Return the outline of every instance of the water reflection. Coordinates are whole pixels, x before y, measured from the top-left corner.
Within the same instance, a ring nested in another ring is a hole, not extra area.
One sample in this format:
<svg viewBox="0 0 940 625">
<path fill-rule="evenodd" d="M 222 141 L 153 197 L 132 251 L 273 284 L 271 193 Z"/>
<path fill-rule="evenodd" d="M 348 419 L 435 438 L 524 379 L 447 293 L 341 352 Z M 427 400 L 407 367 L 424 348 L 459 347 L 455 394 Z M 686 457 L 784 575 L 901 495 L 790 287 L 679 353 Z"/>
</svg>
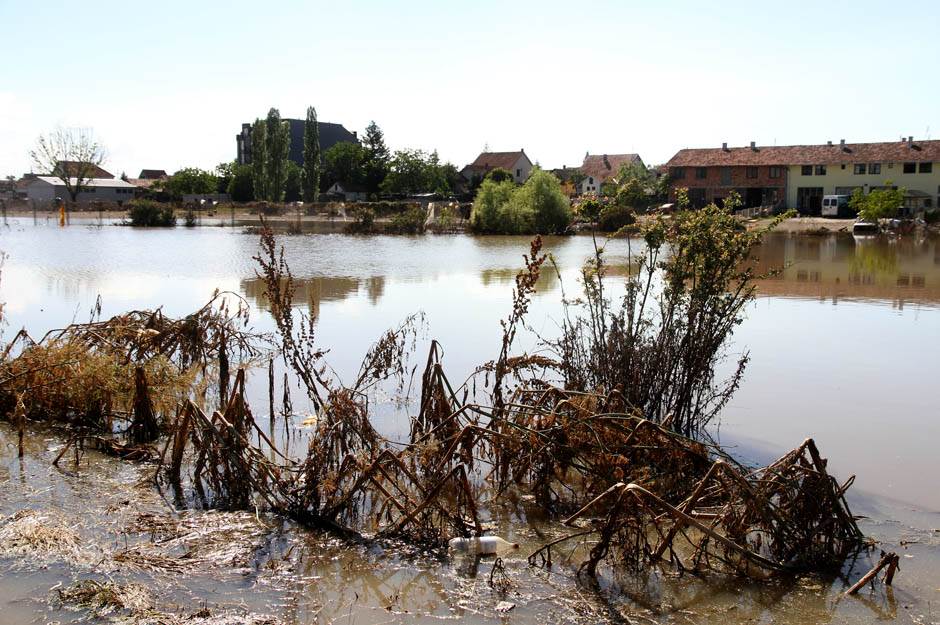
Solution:
<svg viewBox="0 0 940 625">
<path fill-rule="evenodd" d="M 367 278 L 335 277 L 293 278 L 294 292 L 293 296 L 295 305 L 305 304 L 311 316 L 319 318 L 321 303 L 341 302 L 347 299 L 360 296 L 360 292 L 372 306 L 377 306 L 385 291 L 385 276 L 375 276 Z M 270 310 L 269 302 L 266 296 L 264 279 L 256 278 L 240 280 L 240 290 L 252 304 L 266 311 Z"/>
<path fill-rule="evenodd" d="M 850 235 L 837 235 L 814 237 L 780 234 L 767 236 L 757 252 L 759 272 L 766 273 L 782 267 L 782 272 L 758 282 L 760 295 L 829 300 L 834 304 L 842 300 L 873 300 L 889 302 L 898 309 L 910 303 L 925 304 L 940 304 L 940 248 L 936 239 L 898 239 L 887 237 L 854 237 Z"/>
</svg>

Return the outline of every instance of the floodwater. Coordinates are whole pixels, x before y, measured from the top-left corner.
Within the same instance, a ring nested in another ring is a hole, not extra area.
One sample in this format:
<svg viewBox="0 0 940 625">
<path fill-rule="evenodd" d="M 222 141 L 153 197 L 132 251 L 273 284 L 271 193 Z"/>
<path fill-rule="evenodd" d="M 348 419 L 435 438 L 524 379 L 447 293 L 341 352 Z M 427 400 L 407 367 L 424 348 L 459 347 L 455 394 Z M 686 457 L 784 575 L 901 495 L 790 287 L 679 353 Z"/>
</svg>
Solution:
<svg viewBox="0 0 940 625">
<path fill-rule="evenodd" d="M 623 611 L 638 622 L 940 622 L 931 607 L 940 596 L 940 452 L 940 425 L 936 409 L 937 350 L 940 339 L 940 240 L 771 235 L 759 251 L 761 268 L 784 270 L 759 284 L 759 295 L 735 335 L 732 356 L 748 349 L 751 358 L 742 387 L 724 413 L 717 436 L 744 459 L 766 463 L 812 435 L 838 478 L 858 475 L 849 500 L 864 532 L 903 557 L 894 588 L 842 600 L 841 591 L 871 565 L 868 559 L 847 565 L 836 578 L 811 577 L 768 585 L 704 582 L 658 576 L 646 579 L 609 577 L 598 590 L 575 584 L 571 569 L 560 565 L 550 575 L 527 567 L 524 555 L 544 529 L 501 523 L 500 531 L 524 544 L 520 555 L 505 560 L 513 587 L 501 595 L 486 584 L 492 563 L 430 561 L 388 551 L 351 549 L 274 519 L 262 518 L 265 530 L 252 538 L 259 546 L 237 570 L 198 570 L 180 576 L 138 572 L 134 575 L 164 589 L 159 600 L 183 612 L 207 605 L 271 614 L 290 623 L 438 622 L 460 618 L 476 622 L 602 622 Z M 451 380 L 461 380 L 479 364 L 496 357 L 500 347 L 499 320 L 509 313 L 514 276 L 528 247 L 527 238 L 451 236 L 365 237 L 325 234 L 281 237 L 299 289 L 294 302 L 317 315 L 318 339 L 332 350 L 328 359 L 340 376 L 354 376 L 361 357 L 381 332 L 414 312 L 423 311 L 426 325 L 418 355 L 432 337 L 444 346 L 444 366 Z M 99 295 L 104 317 L 131 309 L 163 306 L 167 315 L 184 315 L 202 306 L 216 288 L 237 294 L 251 304 L 253 323 L 262 330 L 272 327 L 254 270 L 257 237 L 224 227 L 147 231 L 75 220 L 64 229 L 49 221 L 13 218 L 0 227 L 0 250 L 6 254 L 0 285 L 8 338 L 23 325 L 36 337 L 76 320 L 86 320 Z M 51 435 L 33 438 L 26 460 L 18 461 L 8 432 L 0 428 L 0 515 L 23 509 L 50 509 L 82 522 L 77 532 L 101 549 L 131 540 L 120 522 L 145 512 L 165 511 L 166 505 L 144 484 L 140 468 L 90 454 L 79 468 L 62 472 L 49 467 L 61 442 Z M 60 562 L 41 567 L 3 556 L 0 544 L 0 622 L 67 622 L 87 615 L 46 606 L 50 588 L 91 572 Z M 532 329 L 520 344 L 529 348 L 556 330 L 562 293 L 577 293 L 577 270 L 594 249 L 590 236 L 545 239 L 562 277 L 545 270 L 528 321 Z M 627 242 L 608 243 L 607 259 L 615 268 L 627 265 Z M 509 614 L 494 611 L 500 599 L 517 604 Z M 408 426 L 393 420 L 381 427 L 392 435 Z"/>
</svg>

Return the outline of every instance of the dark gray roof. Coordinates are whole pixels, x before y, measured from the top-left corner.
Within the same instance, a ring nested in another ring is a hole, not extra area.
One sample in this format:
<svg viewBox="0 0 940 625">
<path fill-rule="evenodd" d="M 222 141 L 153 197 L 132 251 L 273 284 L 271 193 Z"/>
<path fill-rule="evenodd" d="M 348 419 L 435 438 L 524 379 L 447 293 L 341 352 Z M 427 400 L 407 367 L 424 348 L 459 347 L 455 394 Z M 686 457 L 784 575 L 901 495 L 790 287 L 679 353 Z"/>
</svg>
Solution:
<svg viewBox="0 0 940 625">
<path fill-rule="evenodd" d="M 345 128 L 342 124 L 325 122 L 318 122 L 319 139 L 321 154 L 338 142 L 358 142 L 357 136 Z M 291 142 L 289 155 L 289 159 L 302 166 L 303 162 L 303 148 L 305 119 L 286 119 L 290 125 Z"/>
</svg>

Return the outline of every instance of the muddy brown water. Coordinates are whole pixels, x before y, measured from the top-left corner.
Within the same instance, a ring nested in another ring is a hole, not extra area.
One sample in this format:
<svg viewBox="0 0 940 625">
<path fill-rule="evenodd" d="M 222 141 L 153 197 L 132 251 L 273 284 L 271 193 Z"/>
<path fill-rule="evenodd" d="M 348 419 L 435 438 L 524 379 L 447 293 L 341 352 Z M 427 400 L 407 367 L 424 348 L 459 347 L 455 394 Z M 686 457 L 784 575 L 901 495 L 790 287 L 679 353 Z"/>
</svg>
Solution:
<svg viewBox="0 0 940 625">
<path fill-rule="evenodd" d="M 940 342 L 940 242 L 934 240 L 772 235 L 759 251 L 764 268 L 786 267 L 781 274 L 760 284 L 760 295 L 736 333 L 733 354 L 748 348 L 752 357 L 742 387 L 724 414 L 717 435 L 742 458 L 764 463 L 813 435 L 838 478 L 858 475 L 849 500 L 864 532 L 903 557 L 893 590 L 880 585 L 856 598 L 840 598 L 841 592 L 870 566 L 869 557 L 847 564 L 839 574 L 760 584 L 655 575 L 643 578 L 607 573 L 598 589 L 578 585 L 564 562 L 549 573 L 526 566 L 524 554 L 554 527 L 496 518 L 499 531 L 524 545 L 519 554 L 505 558 L 511 586 L 502 594 L 487 585 L 492 561 L 437 560 L 400 553 L 397 547 L 352 548 L 265 516 L 246 553 L 230 566 L 206 566 L 181 573 L 116 569 L 108 574 L 152 586 L 162 609 L 187 613 L 204 606 L 270 614 L 290 623 L 438 622 L 461 619 L 471 622 L 604 622 L 624 613 L 636 622 L 718 623 L 735 622 L 940 622 L 933 607 L 940 594 L 940 453 L 936 402 L 937 346 Z M 420 309 L 428 326 L 417 352 L 433 337 L 444 345 L 444 365 L 451 379 L 462 380 L 474 366 L 498 354 L 500 320 L 509 309 L 513 277 L 527 246 L 527 238 L 454 236 L 366 237 L 322 234 L 282 238 L 299 287 L 295 302 L 318 315 L 318 333 L 338 374 L 352 376 L 364 351 L 382 330 Z M 168 315 L 183 315 L 201 306 L 216 287 L 241 294 L 251 304 L 256 327 L 271 327 L 251 257 L 257 252 L 257 238 L 223 227 L 147 231 L 76 221 L 66 228 L 28 219 L 9 219 L 0 230 L 0 250 L 7 254 L 0 283 L 0 301 L 6 301 L 6 336 L 25 325 L 35 335 L 86 317 L 100 294 L 105 317 L 129 309 L 163 306 Z M 105 555 L 150 538 L 128 528 L 141 513 L 168 514 L 165 502 L 144 483 L 142 468 L 89 453 L 78 467 L 50 468 L 61 442 L 51 433 L 36 432 L 24 460 L 18 460 L 10 431 L 0 428 L 0 515 L 24 509 L 52 512 L 70 520 L 81 540 Z M 73 622 L 89 613 L 51 607 L 47 600 L 56 584 L 103 574 L 100 568 L 9 555 L 0 544 L 0 623 Z M 557 325 L 562 284 L 569 295 L 576 286 L 577 269 L 593 249 L 590 236 L 546 240 L 563 276 L 543 275 L 529 320 L 534 332 L 550 335 Z M 401 415 L 385 409 L 380 427 L 392 435 L 407 428 Z M 626 266 L 626 243 L 610 243 L 607 255 L 614 266 Z M 516 604 L 508 614 L 494 611 L 499 600 Z"/>
</svg>

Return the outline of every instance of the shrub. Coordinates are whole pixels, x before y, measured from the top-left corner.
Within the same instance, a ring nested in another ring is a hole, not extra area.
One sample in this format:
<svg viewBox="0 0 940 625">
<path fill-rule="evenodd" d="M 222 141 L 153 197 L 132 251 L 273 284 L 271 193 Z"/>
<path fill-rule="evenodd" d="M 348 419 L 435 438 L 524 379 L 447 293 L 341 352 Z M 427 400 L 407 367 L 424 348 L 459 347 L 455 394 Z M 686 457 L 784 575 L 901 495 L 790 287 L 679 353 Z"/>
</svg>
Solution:
<svg viewBox="0 0 940 625">
<path fill-rule="evenodd" d="M 940 209 L 933 210 L 924 212 L 924 221 L 928 224 L 934 224 L 940 222 Z"/>
<path fill-rule="evenodd" d="M 470 220 L 472 229 L 478 232 L 490 233 L 495 232 L 501 232 L 499 212 L 502 207 L 507 204 L 515 189 L 515 185 L 508 181 L 498 182 L 488 179 L 483 181 L 475 197 L 471 211 Z"/>
<path fill-rule="evenodd" d="M 590 222 L 595 222 L 598 220 L 601 213 L 602 207 L 601 203 L 592 198 L 583 201 L 578 205 L 577 210 L 578 215 L 583 219 Z"/>
<path fill-rule="evenodd" d="M 143 199 L 136 199 L 128 202 L 128 213 L 131 220 L 131 225 L 139 227 L 162 227 L 175 226 L 176 222 L 172 206 L 165 204 Z"/>
<path fill-rule="evenodd" d="M 604 207 L 599 216 L 598 223 L 598 229 L 604 232 L 615 232 L 626 226 L 634 224 L 636 220 L 632 210 L 628 207 L 617 205 L 616 204 Z"/>
<path fill-rule="evenodd" d="M 425 231 L 426 213 L 420 206 L 414 206 L 406 211 L 394 216 L 386 231 L 390 233 L 401 234 L 420 234 Z"/>
<path fill-rule="evenodd" d="M 532 233 L 551 234 L 564 232 L 571 220 L 570 203 L 562 191 L 558 179 L 548 172 L 536 168 L 523 186 L 517 188 L 511 181 L 497 182 L 488 179 L 484 181 L 477 193 L 471 214 L 471 226 L 475 231 L 510 234 L 528 234 Z"/>
<path fill-rule="evenodd" d="M 353 210 L 355 221 L 346 226 L 346 232 L 356 234 L 366 234 L 374 232 L 374 226 L 375 214 L 372 209 L 364 207 L 360 207 Z"/>
<path fill-rule="evenodd" d="M 497 167 L 492 169 L 485 175 L 485 179 L 491 180 L 494 182 L 498 183 L 506 181 L 515 182 L 512 174 L 508 169 Z"/>
</svg>

